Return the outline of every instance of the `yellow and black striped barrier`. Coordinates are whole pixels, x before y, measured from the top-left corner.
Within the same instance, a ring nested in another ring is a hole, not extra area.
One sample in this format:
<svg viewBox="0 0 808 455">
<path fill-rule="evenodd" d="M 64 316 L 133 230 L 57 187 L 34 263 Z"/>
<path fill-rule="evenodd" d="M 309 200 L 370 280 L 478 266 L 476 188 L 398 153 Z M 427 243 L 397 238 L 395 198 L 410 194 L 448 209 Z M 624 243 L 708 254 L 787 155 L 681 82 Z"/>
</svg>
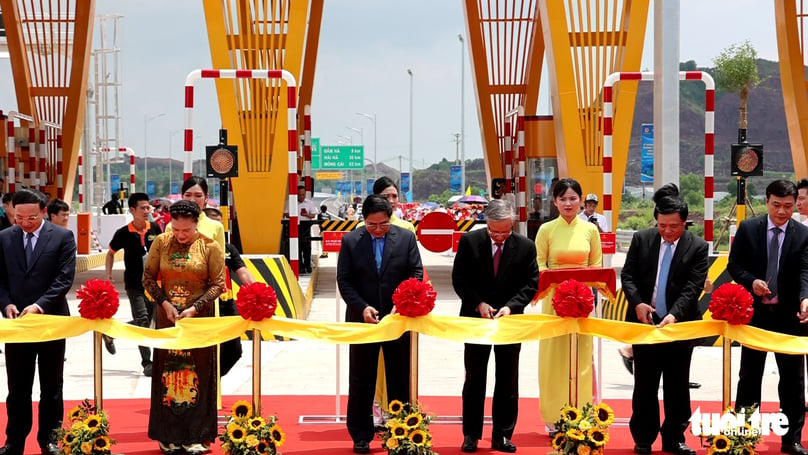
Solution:
<svg viewBox="0 0 808 455">
<path fill-rule="evenodd" d="M 322 231 L 337 232 L 346 231 L 350 231 L 354 230 L 359 223 L 359 221 L 353 220 L 323 220 L 320 226 Z"/>
</svg>

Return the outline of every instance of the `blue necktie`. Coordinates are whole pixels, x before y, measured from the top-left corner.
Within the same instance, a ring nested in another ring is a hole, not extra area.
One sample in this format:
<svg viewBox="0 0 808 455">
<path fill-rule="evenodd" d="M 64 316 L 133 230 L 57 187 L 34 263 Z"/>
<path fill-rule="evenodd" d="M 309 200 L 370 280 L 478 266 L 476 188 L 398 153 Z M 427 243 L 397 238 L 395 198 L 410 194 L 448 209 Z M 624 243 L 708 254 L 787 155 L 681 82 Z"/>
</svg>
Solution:
<svg viewBox="0 0 808 455">
<path fill-rule="evenodd" d="M 672 243 L 668 242 L 664 242 L 665 248 L 659 270 L 655 306 L 656 304 L 656 312 L 659 317 L 663 318 L 668 314 L 668 310 L 666 302 L 666 289 L 672 258 Z"/>
<path fill-rule="evenodd" d="M 33 247 L 32 243 L 33 233 L 27 233 L 26 238 L 26 243 L 24 253 L 25 251 L 26 266 L 30 266 L 31 264 L 33 251 Z"/>
<path fill-rule="evenodd" d="M 383 248 L 384 242 L 384 238 L 374 238 L 374 252 L 375 260 L 377 268 L 377 272 L 380 272 L 382 261 Z"/>
</svg>

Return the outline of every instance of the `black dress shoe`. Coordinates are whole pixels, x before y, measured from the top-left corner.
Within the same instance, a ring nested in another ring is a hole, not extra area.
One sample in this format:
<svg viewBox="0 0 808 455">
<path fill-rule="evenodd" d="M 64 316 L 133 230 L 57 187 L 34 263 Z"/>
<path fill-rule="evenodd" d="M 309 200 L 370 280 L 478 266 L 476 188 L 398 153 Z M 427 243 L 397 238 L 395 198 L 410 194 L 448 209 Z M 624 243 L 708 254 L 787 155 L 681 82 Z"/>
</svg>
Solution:
<svg viewBox="0 0 808 455">
<path fill-rule="evenodd" d="M 649 454 L 652 452 L 652 448 L 651 444 L 637 443 L 636 443 L 633 450 L 636 454 L 644 455 Z"/>
<path fill-rule="evenodd" d="M 23 451 L 24 446 L 22 445 L 19 446 L 8 443 L 1 447 L 0 448 L 0 455 L 23 455 Z"/>
<path fill-rule="evenodd" d="M 680 443 L 675 443 L 671 445 L 667 445 L 663 444 L 663 449 L 662 447 L 663 452 L 672 453 L 678 455 L 694 455 L 697 453 L 692 449 L 682 442 L 678 442 Z M 803 455 L 808 455 L 807 453 Z"/>
<path fill-rule="evenodd" d="M 798 442 L 792 444 L 782 445 L 779 452 L 786 453 L 792 455 L 808 455 L 808 451 L 801 445 L 802 444 Z"/>
<path fill-rule="evenodd" d="M 701 388 L 701 384 L 696 382 L 689 382 L 688 385 L 689 388 L 693 389 L 697 389 Z"/>
<path fill-rule="evenodd" d="M 465 453 L 473 453 L 477 451 L 478 442 L 477 438 L 473 437 L 474 436 L 465 435 L 461 448 L 461 451 Z"/>
<path fill-rule="evenodd" d="M 153 365 L 152 363 L 148 363 L 143 366 L 143 375 L 149 377 L 153 376 L 152 375 L 153 369 Z"/>
<path fill-rule="evenodd" d="M 624 365 L 628 372 L 633 375 L 633 357 L 628 357 L 618 350 L 618 352 L 620 355 L 622 359 Z"/>
<path fill-rule="evenodd" d="M 359 454 L 368 454 L 370 451 L 369 442 L 361 440 L 354 442 L 353 447 L 353 452 Z"/>
<path fill-rule="evenodd" d="M 41 447 L 41 454 L 44 455 L 58 455 L 60 452 L 60 450 L 56 444 L 52 443 L 49 443 Z"/>
<path fill-rule="evenodd" d="M 113 338 L 103 333 L 102 337 L 105 347 L 108 352 L 113 355 L 116 354 L 116 348 L 114 344 Z"/>
<path fill-rule="evenodd" d="M 515 453 L 517 449 L 515 445 L 506 437 L 500 437 L 498 438 L 492 438 L 492 443 L 491 448 L 498 451 L 502 452 L 511 453 Z"/>
</svg>

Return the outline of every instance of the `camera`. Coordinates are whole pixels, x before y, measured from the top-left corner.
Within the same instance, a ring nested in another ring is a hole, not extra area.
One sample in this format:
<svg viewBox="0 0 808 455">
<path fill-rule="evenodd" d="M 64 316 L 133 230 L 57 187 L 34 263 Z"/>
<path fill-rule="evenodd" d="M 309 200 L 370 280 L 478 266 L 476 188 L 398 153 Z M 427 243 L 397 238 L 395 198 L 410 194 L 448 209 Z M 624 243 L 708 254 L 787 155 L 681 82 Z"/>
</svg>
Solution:
<svg viewBox="0 0 808 455">
<path fill-rule="evenodd" d="M 595 224 L 598 224 L 597 219 L 594 215 L 589 217 L 588 221 Z"/>
</svg>

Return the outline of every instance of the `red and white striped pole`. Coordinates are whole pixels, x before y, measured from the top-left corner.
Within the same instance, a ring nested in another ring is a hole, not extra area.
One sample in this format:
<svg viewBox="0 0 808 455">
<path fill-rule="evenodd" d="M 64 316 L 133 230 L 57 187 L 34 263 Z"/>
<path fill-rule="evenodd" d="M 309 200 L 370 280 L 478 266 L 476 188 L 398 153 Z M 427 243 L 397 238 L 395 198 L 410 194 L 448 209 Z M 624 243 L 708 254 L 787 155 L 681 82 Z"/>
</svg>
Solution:
<svg viewBox="0 0 808 455">
<path fill-rule="evenodd" d="M 298 241 L 299 221 L 297 199 L 297 161 L 298 139 L 296 126 L 297 112 L 297 105 L 296 82 L 294 76 L 286 70 L 247 70 L 225 69 L 196 69 L 186 76 L 185 89 L 184 180 L 192 176 L 193 130 L 194 84 L 197 79 L 282 79 L 287 82 L 288 128 L 288 175 L 289 185 L 288 200 L 289 222 L 289 244 L 290 266 L 296 277 L 299 277 L 299 264 Z"/>
<path fill-rule="evenodd" d="M 304 107 L 304 144 L 303 148 L 304 156 L 304 174 L 306 193 L 309 198 L 313 196 L 314 192 L 312 177 L 312 166 L 311 161 L 312 157 L 311 146 L 311 108 L 309 104 Z"/>
<path fill-rule="evenodd" d="M 700 71 L 684 71 L 679 73 L 679 80 L 702 80 L 705 84 L 705 177 L 704 238 L 709 244 L 709 253 L 713 254 L 714 192 L 714 101 L 715 85 L 713 79 L 708 73 Z M 603 91 L 603 125 L 604 139 L 603 148 L 604 152 L 603 169 L 604 215 L 611 226 L 612 222 L 612 147 L 613 87 L 616 82 L 631 80 L 654 80 L 654 72 L 617 72 L 609 75 L 604 82 Z"/>
<path fill-rule="evenodd" d="M 28 175 L 28 187 L 35 190 L 38 184 L 37 179 L 38 174 L 36 169 L 37 165 L 36 132 L 36 127 L 32 122 L 29 127 L 29 151 L 28 160 L 29 164 Z"/>
<path fill-rule="evenodd" d="M 127 148 L 129 152 L 130 163 L 129 161 L 130 167 L 129 169 L 130 173 L 129 192 L 130 195 L 136 192 L 136 188 L 135 159 L 135 153 L 133 149 Z"/>
<path fill-rule="evenodd" d="M 511 138 L 512 124 L 511 119 L 507 118 L 505 121 L 504 136 L 504 156 L 505 186 L 504 193 L 510 193 L 513 191 L 512 184 L 513 177 L 512 164 L 512 136 Z"/>
<path fill-rule="evenodd" d="M 520 106 L 518 109 L 517 120 L 517 141 L 518 163 L 518 182 L 519 192 L 517 196 L 517 201 L 519 220 L 519 233 L 523 235 L 527 235 L 527 218 L 526 195 L 527 188 L 526 173 L 526 155 L 525 146 L 524 107 Z"/>
<path fill-rule="evenodd" d="M 47 181 L 46 169 L 47 153 L 47 133 L 44 125 L 40 125 L 39 130 L 39 157 L 37 166 L 38 176 L 37 180 L 38 182 L 38 190 L 43 193 L 46 191 Z"/>
<path fill-rule="evenodd" d="M 79 150 L 78 157 L 78 184 L 79 196 L 80 212 L 86 212 L 87 210 L 84 204 L 84 189 L 83 166 L 83 156 L 81 150 Z"/>
<path fill-rule="evenodd" d="M 56 163 L 56 171 L 57 193 L 57 198 L 64 199 L 64 180 L 63 175 L 64 171 L 63 164 L 63 140 L 61 132 L 57 134 Z M 78 186 L 81 188 L 81 181 Z M 79 164 L 79 169 L 81 169 L 81 164 Z"/>
<path fill-rule="evenodd" d="M 10 113 L 7 119 L 7 144 L 8 166 L 8 173 L 7 177 L 8 185 L 8 190 L 13 193 L 16 189 L 15 180 L 16 153 L 15 148 L 15 136 L 14 117 Z"/>
</svg>

